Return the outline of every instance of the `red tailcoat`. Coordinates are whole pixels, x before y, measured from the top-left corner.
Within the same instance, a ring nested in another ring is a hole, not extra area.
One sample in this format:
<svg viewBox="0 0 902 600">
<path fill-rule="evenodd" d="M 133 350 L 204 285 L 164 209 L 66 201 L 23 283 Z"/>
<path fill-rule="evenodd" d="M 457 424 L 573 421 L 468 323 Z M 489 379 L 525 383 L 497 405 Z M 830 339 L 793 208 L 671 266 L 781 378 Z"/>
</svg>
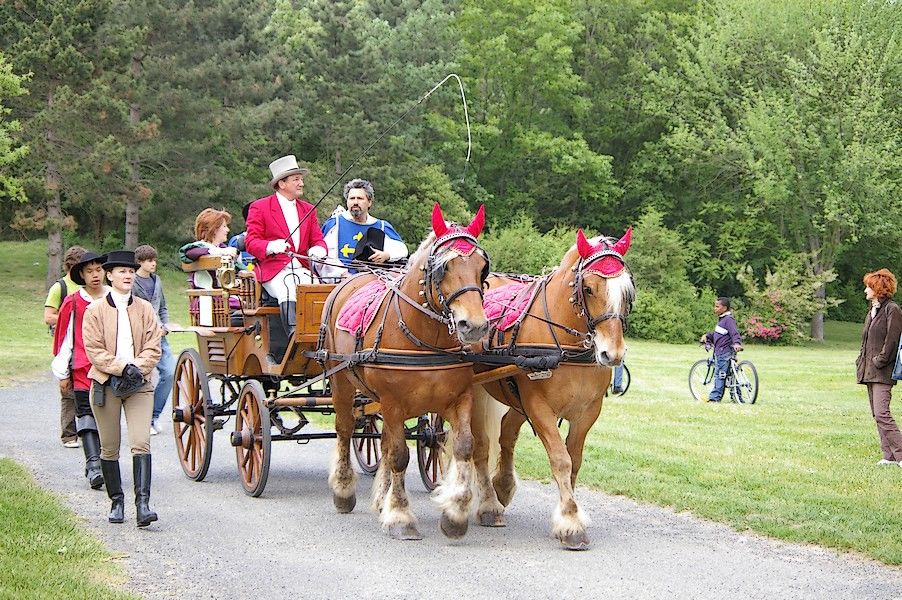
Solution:
<svg viewBox="0 0 902 600">
<path fill-rule="evenodd" d="M 299 200 L 295 201 L 300 223 L 299 231 L 301 244 L 296 248 L 289 236 L 290 232 L 277 197 L 274 194 L 254 201 L 250 206 L 247 221 L 246 249 L 260 261 L 254 271 L 258 280 L 262 282 L 268 282 L 291 260 L 287 254 L 265 255 L 268 242 L 279 239 L 287 240 L 290 251 L 300 254 L 307 254 L 310 247 L 319 246 L 328 251 L 321 232 L 314 207 L 305 201 Z M 303 266 L 309 270 L 308 260 L 301 259 Z"/>
<path fill-rule="evenodd" d="M 70 322 L 74 307 L 75 313 L 75 323 L 73 339 L 73 357 L 70 369 L 70 376 L 73 381 L 73 388 L 82 391 L 90 389 L 90 381 L 88 373 L 92 365 L 86 354 L 82 337 L 82 325 L 84 314 L 91 302 L 83 298 L 81 292 L 75 292 L 67 296 L 60 307 L 57 324 L 55 329 L 53 353 L 55 357 L 59 352 L 68 330 L 71 326 Z"/>
</svg>

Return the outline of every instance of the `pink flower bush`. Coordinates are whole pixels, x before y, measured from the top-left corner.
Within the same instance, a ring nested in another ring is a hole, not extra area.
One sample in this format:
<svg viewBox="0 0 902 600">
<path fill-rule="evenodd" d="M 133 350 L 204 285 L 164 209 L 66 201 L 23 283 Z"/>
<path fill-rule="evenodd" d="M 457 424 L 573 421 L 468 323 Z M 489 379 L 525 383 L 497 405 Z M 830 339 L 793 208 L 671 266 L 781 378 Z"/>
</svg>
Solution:
<svg viewBox="0 0 902 600">
<path fill-rule="evenodd" d="M 779 342 L 784 332 L 784 327 L 774 319 L 768 319 L 758 316 L 752 316 L 747 319 L 745 323 L 745 335 L 758 341 L 767 342 Z"/>
</svg>

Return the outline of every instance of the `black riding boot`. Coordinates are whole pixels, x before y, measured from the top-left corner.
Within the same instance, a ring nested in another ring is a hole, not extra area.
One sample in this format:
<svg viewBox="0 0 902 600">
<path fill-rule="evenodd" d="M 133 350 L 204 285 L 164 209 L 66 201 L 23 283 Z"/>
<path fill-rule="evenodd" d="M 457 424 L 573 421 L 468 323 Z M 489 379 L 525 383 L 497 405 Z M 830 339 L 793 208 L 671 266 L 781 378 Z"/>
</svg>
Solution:
<svg viewBox="0 0 902 600">
<path fill-rule="evenodd" d="M 279 304 L 281 321 L 288 338 L 290 340 L 294 335 L 296 327 L 296 302 L 287 301 Z"/>
<path fill-rule="evenodd" d="M 122 490 L 121 483 L 120 469 L 118 460 L 111 461 L 100 459 L 100 465 L 105 482 L 108 495 L 112 503 L 108 519 L 110 523 L 123 523 L 124 519 L 124 494 Z"/>
<path fill-rule="evenodd" d="M 151 454 L 141 454 L 139 455 L 133 455 L 133 471 L 135 494 L 135 501 L 137 512 L 137 527 L 144 527 L 159 519 L 155 512 L 151 511 L 148 505 L 150 496 L 151 478 Z"/>
<path fill-rule="evenodd" d="M 86 460 L 85 467 L 85 475 L 92 489 L 98 489 L 104 485 L 104 477 L 101 471 L 100 458 L 100 442 L 97 430 L 84 430 L 79 433 L 82 441 L 82 445 Z"/>
</svg>

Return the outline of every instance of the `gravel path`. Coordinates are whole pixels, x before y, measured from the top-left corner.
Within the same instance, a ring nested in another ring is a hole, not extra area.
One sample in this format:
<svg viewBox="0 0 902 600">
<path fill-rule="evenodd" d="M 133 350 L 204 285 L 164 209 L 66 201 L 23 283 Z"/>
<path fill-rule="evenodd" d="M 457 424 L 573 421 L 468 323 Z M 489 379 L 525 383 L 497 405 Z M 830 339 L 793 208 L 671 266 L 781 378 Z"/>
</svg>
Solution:
<svg viewBox="0 0 902 600">
<path fill-rule="evenodd" d="M 761 598 L 902 599 L 902 569 L 884 566 L 856 556 L 739 533 L 721 525 L 581 488 L 577 493 L 583 507 L 593 518 L 591 551 L 579 553 L 562 551 L 549 536 L 550 516 L 557 494 L 552 486 L 525 482 L 509 509 L 507 529 L 486 529 L 473 525 L 464 540 L 449 543 L 438 531 L 438 514 L 412 468 L 407 480 L 412 504 L 426 538 L 419 542 L 389 541 L 366 506 L 371 479 L 361 475 L 357 509 L 350 515 L 335 514 L 326 482 L 331 441 L 312 442 L 302 448 L 287 442 L 275 443 L 268 487 L 260 499 L 245 497 L 238 482 L 234 454 L 224 430 L 216 434 L 212 466 L 204 483 L 185 479 L 177 463 L 170 429 L 152 439 L 155 466 L 151 504 L 162 520 L 141 531 L 135 527 L 130 462 L 123 448 L 123 482 L 126 489 L 126 524 L 113 526 L 105 521 L 108 504 L 104 492 L 90 491 L 82 475 L 82 450 L 63 449 L 58 440 L 58 402 L 54 384 L 47 382 L 0 390 L 0 453 L 26 465 L 41 484 L 59 494 L 113 553 L 120 553 L 129 578 L 126 588 L 148 599 L 339 598 L 559 598 L 563 597 L 672 598 Z"/>
</svg>

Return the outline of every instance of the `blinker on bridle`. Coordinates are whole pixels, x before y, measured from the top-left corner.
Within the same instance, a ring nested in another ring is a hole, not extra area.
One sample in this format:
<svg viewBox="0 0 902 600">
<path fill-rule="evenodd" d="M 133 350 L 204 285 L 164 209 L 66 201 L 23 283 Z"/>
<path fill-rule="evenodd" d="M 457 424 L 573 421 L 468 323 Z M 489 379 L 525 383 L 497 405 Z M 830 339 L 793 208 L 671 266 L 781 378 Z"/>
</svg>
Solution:
<svg viewBox="0 0 902 600">
<path fill-rule="evenodd" d="M 431 310 L 441 316 L 441 320 L 447 323 L 450 335 L 454 332 L 455 326 L 450 305 L 460 296 L 469 292 L 477 292 L 483 298 L 484 294 L 482 285 L 465 285 L 446 296 L 442 290 L 440 285 L 445 273 L 447 262 L 439 262 L 439 258 L 448 252 L 456 252 L 461 255 L 468 256 L 477 251 L 485 259 L 486 263 L 480 277 L 482 284 L 488 276 L 488 256 L 475 237 L 463 229 L 448 233 L 436 239 L 431 246 L 427 259 L 426 264 L 421 267 L 424 272 L 424 278 L 419 281 L 424 287 L 420 293 L 424 298 L 423 307 Z M 457 249 L 449 249 L 442 253 L 438 253 L 441 248 L 456 240 L 462 240 L 470 243 L 472 247 L 468 253 L 462 255 Z M 433 302 L 433 297 L 438 298 L 439 306 Z"/>
</svg>

